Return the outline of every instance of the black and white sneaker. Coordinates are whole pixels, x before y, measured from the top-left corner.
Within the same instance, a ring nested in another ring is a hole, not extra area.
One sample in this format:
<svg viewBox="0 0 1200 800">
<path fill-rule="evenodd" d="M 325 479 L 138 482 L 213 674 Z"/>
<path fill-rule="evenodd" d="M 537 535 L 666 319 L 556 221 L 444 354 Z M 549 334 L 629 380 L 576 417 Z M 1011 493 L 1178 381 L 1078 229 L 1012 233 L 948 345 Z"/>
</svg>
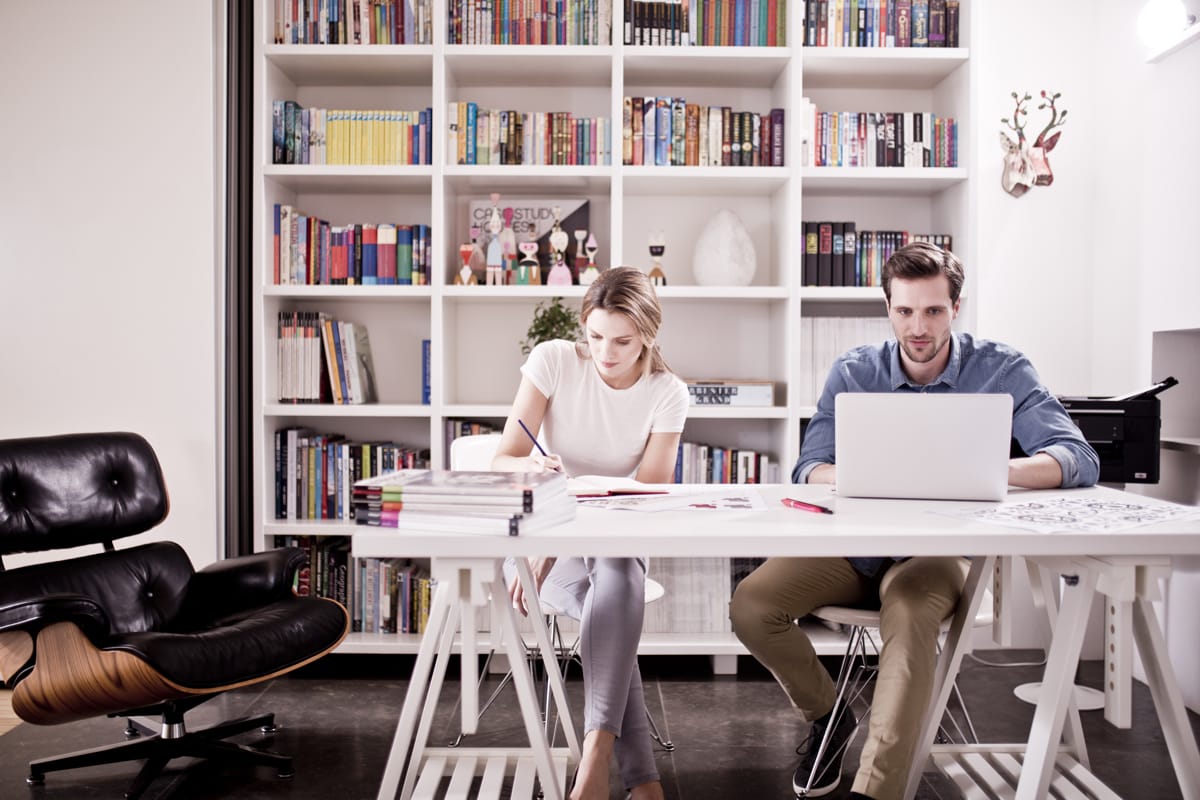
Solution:
<svg viewBox="0 0 1200 800">
<path fill-rule="evenodd" d="M 793 776 L 793 788 L 798 798 L 821 797 L 833 792 L 840 783 L 844 757 L 852 742 L 858 729 L 857 719 L 849 709 L 839 709 L 839 717 L 822 751 L 822 744 L 831 721 L 829 714 L 813 723 L 807 738 L 796 750 L 803 757 Z"/>
</svg>

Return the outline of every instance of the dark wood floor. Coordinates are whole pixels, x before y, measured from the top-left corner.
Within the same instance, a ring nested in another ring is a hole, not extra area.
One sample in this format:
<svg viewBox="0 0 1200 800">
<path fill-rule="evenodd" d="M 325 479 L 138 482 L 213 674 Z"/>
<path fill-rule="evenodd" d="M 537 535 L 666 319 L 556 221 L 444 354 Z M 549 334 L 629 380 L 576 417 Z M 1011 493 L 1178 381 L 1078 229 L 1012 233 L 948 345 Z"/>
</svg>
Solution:
<svg viewBox="0 0 1200 800">
<path fill-rule="evenodd" d="M 149 789 L 144 800 L 196 798 L 247 798 L 253 800 L 350 800 L 375 796 L 402 701 L 411 657 L 333 655 L 284 679 L 224 695 L 188 714 L 190 729 L 251 712 L 274 711 L 281 727 L 269 745 L 296 757 L 296 778 L 281 781 L 268 769 L 177 760 Z M 675 752 L 656 752 L 668 800 L 791 800 L 791 774 L 799 760 L 794 750 L 807 731 L 772 679 L 750 659 L 742 658 L 738 676 L 712 676 L 704 658 L 663 657 L 642 659 L 648 704 L 657 722 L 676 745 Z M 122 740 L 123 724 L 118 720 L 97 719 L 47 728 L 20 724 L 0 739 L 0 798 L 42 800 L 120 796 L 138 769 L 135 765 L 100 767 L 49 774 L 43 787 L 28 789 L 24 780 L 28 760 Z M 1093 771 L 1127 800 L 1174 800 L 1181 796 L 1145 685 L 1134 684 L 1134 728 L 1123 732 L 1105 724 L 1100 711 L 1083 714 Z M 1013 698 L 1012 687 L 1040 677 L 1040 668 L 987 666 L 968 658 L 958 679 L 982 741 L 1023 740 L 1032 717 L 1032 707 Z M 475 745 L 525 741 L 511 689 L 485 718 Z M 456 732 L 452 711 L 453 684 L 448 684 L 432 739 L 445 742 Z M 941 776 L 929 775 L 918 796 L 922 800 L 958 797 Z M 1027 651 L 979 652 L 990 660 L 1026 661 L 1041 655 Z M 1099 686 L 1102 664 L 1088 662 L 1080 671 L 1081 682 Z M 568 688 L 573 706 L 581 705 L 579 677 L 574 674 Z M 237 741 L 260 745 L 260 736 L 248 733 Z M 850 785 L 847 779 L 831 799 L 843 798 Z M 1200 733 L 1200 718 L 1193 714 L 1193 728 Z"/>
</svg>

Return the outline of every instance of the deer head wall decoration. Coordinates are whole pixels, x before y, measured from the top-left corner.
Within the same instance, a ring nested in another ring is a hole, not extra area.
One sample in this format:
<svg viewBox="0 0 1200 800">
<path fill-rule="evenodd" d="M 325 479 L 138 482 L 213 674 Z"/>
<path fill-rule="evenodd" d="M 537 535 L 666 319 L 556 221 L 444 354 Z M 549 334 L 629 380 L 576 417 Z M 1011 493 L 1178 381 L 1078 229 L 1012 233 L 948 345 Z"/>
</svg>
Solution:
<svg viewBox="0 0 1200 800">
<path fill-rule="evenodd" d="M 1012 92 L 1015 108 L 1011 119 L 1002 117 L 1001 122 L 1008 126 L 1017 136 L 1016 141 L 1002 130 L 1000 134 L 1000 144 L 1005 154 L 1002 178 L 1002 189 L 1018 198 L 1034 186 L 1047 186 L 1053 183 L 1053 175 L 1047 155 L 1057 145 L 1063 126 L 1068 110 L 1056 107 L 1061 93 L 1042 90 L 1040 95 L 1042 102 L 1037 106 L 1037 110 L 1049 109 L 1050 120 L 1037 136 L 1032 145 L 1028 143 L 1025 132 L 1028 112 L 1025 106 L 1032 98 L 1027 92 L 1022 97 L 1016 92 Z"/>
</svg>

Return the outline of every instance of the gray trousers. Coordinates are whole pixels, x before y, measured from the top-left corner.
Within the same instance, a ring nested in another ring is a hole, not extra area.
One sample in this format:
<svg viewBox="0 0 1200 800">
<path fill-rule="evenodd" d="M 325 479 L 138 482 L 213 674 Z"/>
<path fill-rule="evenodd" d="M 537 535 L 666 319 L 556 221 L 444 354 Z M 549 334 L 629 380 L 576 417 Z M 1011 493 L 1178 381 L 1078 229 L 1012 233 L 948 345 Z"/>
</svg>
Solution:
<svg viewBox="0 0 1200 800">
<path fill-rule="evenodd" d="M 603 730 L 616 736 L 614 749 L 624 786 L 628 789 L 660 778 L 654 759 L 642 683 L 637 662 L 637 651 L 644 616 L 646 560 L 625 558 L 565 558 L 556 561 L 541 590 L 539 599 L 542 606 L 580 621 L 580 650 L 583 667 L 584 697 L 584 731 Z M 506 578 L 511 579 L 515 570 L 511 558 L 505 565 Z"/>
</svg>

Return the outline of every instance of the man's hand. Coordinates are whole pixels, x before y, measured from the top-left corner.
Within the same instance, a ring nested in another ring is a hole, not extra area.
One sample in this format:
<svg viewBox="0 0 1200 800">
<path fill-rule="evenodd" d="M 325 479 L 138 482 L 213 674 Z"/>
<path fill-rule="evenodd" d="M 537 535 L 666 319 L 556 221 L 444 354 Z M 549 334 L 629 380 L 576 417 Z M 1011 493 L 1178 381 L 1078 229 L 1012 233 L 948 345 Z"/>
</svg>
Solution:
<svg viewBox="0 0 1200 800">
<path fill-rule="evenodd" d="M 1033 456 L 1009 459 L 1008 485 L 1024 488 L 1036 489 L 1059 488 L 1062 483 L 1062 470 L 1059 462 L 1047 453 L 1038 453 Z"/>
<path fill-rule="evenodd" d="M 536 588 L 539 592 L 556 559 L 552 557 L 539 557 L 527 559 L 534 582 Z M 527 599 L 518 575 L 514 574 L 508 589 L 513 608 L 517 610 L 524 616 L 528 616 Z"/>
</svg>

